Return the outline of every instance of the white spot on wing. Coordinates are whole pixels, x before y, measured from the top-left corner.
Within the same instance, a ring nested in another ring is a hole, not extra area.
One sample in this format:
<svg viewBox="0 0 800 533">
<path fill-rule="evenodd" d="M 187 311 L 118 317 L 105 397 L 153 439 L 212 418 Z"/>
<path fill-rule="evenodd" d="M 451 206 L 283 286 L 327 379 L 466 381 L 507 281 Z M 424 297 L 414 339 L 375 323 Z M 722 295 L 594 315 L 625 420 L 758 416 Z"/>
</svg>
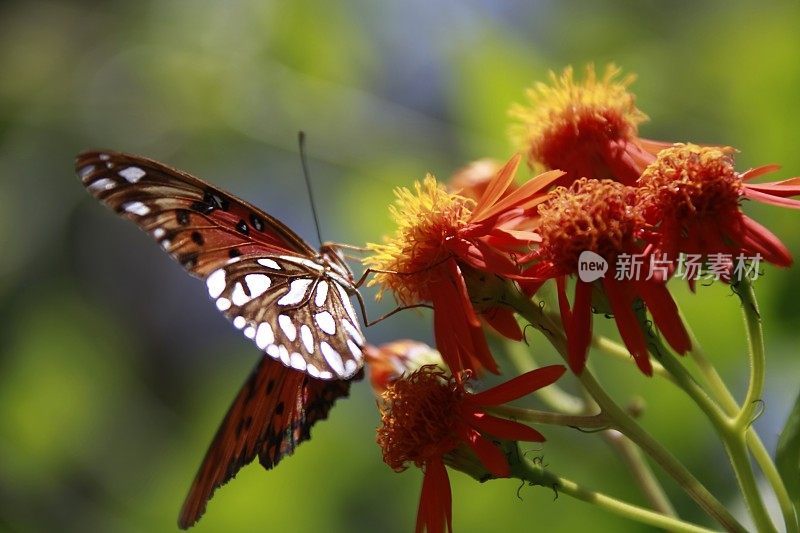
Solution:
<svg viewBox="0 0 800 533">
<path fill-rule="evenodd" d="M 286 315 L 279 315 L 278 320 L 279 325 L 284 333 L 291 342 L 295 341 L 297 334 L 297 330 L 290 317 Z"/>
<path fill-rule="evenodd" d="M 324 270 L 323 266 L 316 262 L 299 256 L 279 256 L 281 259 L 292 263 L 301 265 L 306 267 L 320 272 Z"/>
<path fill-rule="evenodd" d="M 279 346 L 279 351 L 280 359 L 283 364 L 287 366 L 290 366 L 290 356 L 286 346 L 282 345 Z"/>
<path fill-rule="evenodd" d="M 141 202 L 137 201 L 133 201 L 131 202 L 127 202 L 122 204 L 123 209 L 128 212 L 134 214 L 141 216 L 147 215 L 151 209 Z"/>
<path fill-rule="evenodd" d="M 305 348 L 308 353 L 314 353 L 314 342 L 313 335 L 310 328 L 307 324 L 303 324 L 300 329 L 300 336 L 302 341 Z"/>
<path fill-rule="evenodd" d="M 347 319 L 342 319 L 342 323 L 344 328 L 353 339 L 360 343 L 361 343 L 365 340 L 359 330 Z"/>
<path fill-rule="evenodd" d="M 326 371 L 319 371 L 319 376 L 317 376 L 321 379 L 327 380 L 332 378 L 333 376 L 332 372 Z"/>
<path fill-rule="evenodd" d="M 298 353 L 296 352 L 291 354 L 290 359 L 290 366 L 295 369 L 302 371 L 306 370 L 306 363 L 304 358 Z"/>
<path fill-rule="evenodd" d="M 263 322 L 258 326 L 256 337 L 256 342 L 257 346 L 261 349 L 265 349 L 269 345 L 271 345 L 274 341 L 274 333 L 269 323 Z"/>
<path fill-rule="evenodd" d="M 216 304 L 217 308 L 221 311 L 225 311 L 229 309 L 231 307 L 231 303 L 229 299 L 225 298 L 220 298 L 216 300 Z"/>
<path fill-rule="evenodd" d="M 251 300 L 251 299 L 244 291 L 243 287 L 241 283 L 237 282 L 231 295 L 232 303 L 238 306 L 241 306 L 245 304 Z"/>
<path fill-rule="evenodd" d="M 303 299 L 309 286 L 313 283 L 313 279 L 302 278 L 304 279 L 297 279 L 291 282 L 290 286 L 290 290 L 277 301 L 278 305 L 286 306 L 289 305 L 294 305 L 300 303 Z"/>
<path fill-rule="evenodd" d="M 348 359 L 345 363 L 345 367 L 343 377 L 348 377 L 352 376 L 356 372 L 358 368 L 358 364 L 353 359 Z"/>
<path fill-rule="evenodd" d="M 348 294 L 341 284 L 337 283 L 334 283 L 340 295 L 342 302 L 343 306 L 345 307 L 350 318 L 353 323 L 357 323 L 357 318 L 353 307 Z"/>
<path fill-rule="evenodd" d="M 146 174 L 145 171 L 138 167 L 132 166 L 119 171 L 118 174 L 124 178 L 131 183 L 135 183 L 139 181 Z"/>
<path fill-rule="evenodd" d="M 244 328 L 247 323 L 246 319 L 242 316 L 238 316 L 233 319 L 233 324 L 237 329 L 241 329 Z"/>
<path fill-rule="evenodd" d="M 317 286 L 314 302 L 317 307 L 322 307 L 325 303 L 327 298 L 328 288 L 328 282 L 322 279 Z"/>
<path fill-rule="evenodd" d="M 153 236 L 157 239 L 161 239 L 165 234 L 165 230 L 162 228 L 156 228 L 153 232 Z"/>
<path fill-rule="evenodd" d="M 110 155 L 103 153 L 104 154 L 99 154 L 99 159 L 103 161 L 107 161 L 110 159 Z"/>
<path fill-rule="evenodd" d="M 105 191 L 113 188 L 116 186 L 116 182 L 109 178 L 100 178 L 89 185 L 88 189 L 93 192 Z"/>
<path fill-rule="evenodd" d="M 333 336 L 336 332 L 336 326 L 332 315 L 327 311 L 322 312 L 318 313 L 314 316 L 315 321 L 319 327 L 321 329 L 326 333 Z"/>
<path fill-rule="evenodd" d="M 352 340 L 348 339 L 347 342 L 348 347 L 356 361 L 362 361 L 362 351 Z"/>
<path fill-rule="evenodd" d="M 338 375 L 343 375 L 345 371 L 344 364 L 340 355 L 336 350 L 331 347 L 328 343 L 323 341 L 320 344 L 321 351 L 327 363 L 334 371 Z"/>
<path fill-rule="evenodd" d="M 261 265 L 276 270 L 281 270 L 280 265 L 275 261 L 271 259 L 267 258 L 261 258 L 256 261 Z"/>
<path fill-rule="evenodd" d="M 95 166 L 93 165 L 88 165 L 80 169 L 78 173 L 79 177 L 84 178 L 90 174 L 95 170 Z"/>
<path fill-rule="evenodd" d="M 320 373 L 320 371 L 313 364 L 309 363 L 308 363 L 305 371 L 311 376 L 314 377 L 319 377 Z"/>
<path fill-rule="evenodd" d="M 280 355 L 280 352 L 278 346 L 274 344 L 270 344 L 266 349 L 266 353 L 274 359 L 278 359 Z"/>
<path fill-rule="evenodd" d="M 208 291 L 211 298 L 218 298 L 224 290 L 226 285 L 225 278 L 225 271 L 222 269 L 218 269 L 211 273 L 206 280 Z"/>
<path fill-rule="evenodd" d="M 271 280 L 266 274 L 249 274 L 245 276 L 244 280 L 248 287 L 252 298 L 255 298 L 262 295 L 271 285 Z"/>
<path fill-rule="evenodd" d="M 249 326 L 244 329 L 244 335 L 248 338 L 253 339 L 255 336 L 256 332 L 254 327 L 253 326 Z"/>
</svg>

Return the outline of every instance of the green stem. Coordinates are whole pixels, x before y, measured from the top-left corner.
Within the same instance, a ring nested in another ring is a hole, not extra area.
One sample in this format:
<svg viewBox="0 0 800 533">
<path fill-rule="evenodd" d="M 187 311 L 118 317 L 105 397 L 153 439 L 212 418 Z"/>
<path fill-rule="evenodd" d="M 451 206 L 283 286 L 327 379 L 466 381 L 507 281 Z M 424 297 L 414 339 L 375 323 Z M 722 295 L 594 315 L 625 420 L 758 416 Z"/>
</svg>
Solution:
<svg viewBox="0 0 800 533">
<path fill-rule="evenodd" d="M 610 423 L 603 414 L 585 416 L 579 415 L 567 415 L 563 414 L 518 407 L 503 405 L 487 408 L 485 409 L 493 414 L 519 421 L 564 426 L 578 428 L 604 428 L 608 427 Z"/>
<path fill-rule="evenodd" d="M 693 533 L 708 533 L 713 531 L 690 523 L 630 504 L 604 494 L 586 489 L 573 481 L 556 475 L 545 470 L 540 464 L 536 464 L 527 459 L 523 459 L 515 465 L 511 474 L 532 485 L 541 485 L 551 488 L 556 491 L 597 506 L 617 515 L 654 527 L 669 531 Z"/>
<path fill-rule="evenodd" d="M 752 285 L 746 277 L 734 286 L 741 300 L 749 347 L 748 353 L 749 355 L 750 375 L 747 392 L 740 412 L 734 420 L 735 429 L 746 429 L 753 421 L 755 410 L 762 397 L 765 379 L 765 356 L 760 314 Z"/>
<path fill-rule="evenodd" d="M 586 414 L 587 410 L 585 403 L 579 398 L 565 391 L 556 383 L 540 389 L 535 392 L 536 396 L 551 408 L 565 414 L 574 415 Z M 525 345 L 518 342 L 504 342 L 506 356 L 520 373 L 528 372 L 537 368 L 535 361 L 531 358 Z"/>
<path fill-rule="evenodd" d="M 629 438 L 657 463 L 711 516 L 728 530 L 742 532 L 747 531 L 733 516 L 691 473 L 687 468 L 645 430 L 607 394 L 587 368 L 577 377 L 608 418 L 613 421 L 614 427 Z M 540 307 L 521 295 L 512 304 L 519 314 L 545 334 L 549 341 L 559 352 L 563 358 L 567 360 L 567 348 L 566 339 L 560 325 L 543 313 Z"/>
<path fill-rule="evenodd" d="M 775 493 L 784 521 L 787 533 L 800 533 L 800 525 L 796 511 L 783 481 L 771 457 L 759 435 L 752 426 L 747 427 L 746 439 L 755 460 Z M 740 408 L 734 397 L 706 355 L 698 339 L 690 327 L 682 312 L 680 317 L 686 328 L 690 338 L 692 349 L 689 354 L 703 375 L 715 399 L 721 406 L 727 416 L 733 418 L 740 412 Z"/>
<path fill-rule="evenodd" d="M 591 342 L 591 346 L 595 348 L 602 353 L 616 359 L 630 362 L 631 358 L 630 353 L 625 346 L 606 337 L 597 335 L 593 335 Z M 663 367 L 663 366 L 655 360 L 652 365 L 653 367 L 653 374 L 660 377 L 671 380 L 672 376 Z"/>
<path fill-rule="evenodd" d="M 619 454 L 623 459 L 629 470 L 633 473 L 636 483 L 642 490 L 653 509 L 667 516 L 678 518 L 677 514 L 661 485 L 646 462 L 639 448 L 635 446 L 631 440 L 617 430 L 609 430 L 602 433 L 604 437 Z"/>
<path fill-rule="evenodd" d="M 746 428 L 739 425 L 727 416 L 697 383 L 691 375 L 654 330 L 648 324 L 646 315 L 643 309 L 638 309 L 639 325 L 648 341 L 651 353 L 657 355 L 664 366 L 674 377 L 679 387 L 687 393 L 703 412 L 712 424 L 723 443 L 748 508 L 759 531 L 768 532 L 775 530 L 761 496 L 747 450 L 745 435 Z"/>
</svg>

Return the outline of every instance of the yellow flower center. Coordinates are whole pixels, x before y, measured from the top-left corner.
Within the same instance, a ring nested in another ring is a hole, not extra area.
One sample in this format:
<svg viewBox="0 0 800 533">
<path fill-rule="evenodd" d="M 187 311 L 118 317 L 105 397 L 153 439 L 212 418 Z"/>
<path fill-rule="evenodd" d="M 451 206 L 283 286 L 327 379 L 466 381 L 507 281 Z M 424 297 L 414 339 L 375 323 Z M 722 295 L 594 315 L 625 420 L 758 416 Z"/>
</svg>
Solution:
<svg viewBox="0 0 800 533">
<path fill-rule="evenodd" d="M 434 364 L 422 367 L 407 378 L 392 383 L 382 395 L 382 425 L 378 430 L 377 441 L 382 450 L 384 461 L 395 471 L 403 470 L 410 461 L 420 468 L 428 459 L 452 451 L 459 443 L 455 429 L 459 419 L 459 405 L 465 394 L 464 387 Z"/>
<path fill-rule="evenodd" d="M 413 192 L 406 188 L 399 188 L 395 191 L 396 201 L 389 213 L 398 226 L 394 237 L 386 238 L 382 244 L 370 243 L 366 246 L 374 253 L 363 260 L 365 266 L 390 273 L 377 273 L 368 286 L 381 285 L 381 294 L 387 289 L 393 291 L 399 301 L 406 305 L 431 300 L 429 286 L 443 277 L 441 265 L 450 253 L 446 246 L 446 241 L 467 224 L 475 201 L 450 193 L 429 174 L 422 183 L 416 182 Z"/>
<path fill-rule="evenodd" d="M 647 120 L 647 116 L 635 106 L 635 96 L 627 89 L 636 77 L 630 74 L 618 80 L 620 69 L 612 64 L 608 66 L 602 78 L 598 79 L 593 66 L 589 65 L 586 70 L 586 76 L 582 83 L 574 81 L 572 67 L 567 67 L 559 78 L 551 71 L 551 85 L 538 83 L 527 91 L 528 105 L 514 105 L 510 110 L 510 115 L 521 122 L 510 131 L 521 151 L 527 151 L 530 163 L 538 163 L 550 169 L 561 169 L 571 174 L 576 172 L 575 179 L 584 175 L 595 178 L 611 177 L 585 173 L 585 168 L 597 161 L 598 151 L 609 145 L 609 141 L 631 140 L 637 136 L 639 124 Z"/>
<path fill-rule="evenodd" d="M 570 188 L 559 187 L 550 193 L 550 197 L 540 208 L 540 225 L 538 230 L 542 238 L 540 259 L 551 261 L 568 274 L 577 271 L 579 255 L 584 251 L 591 251 L 610 261 L 619 253 L 630 250 L 635 243 L 635 233 L 639 223 L 638 211 L 634 209 L 635 194 L 634 189 L 610 180 L 590 180 L 583 178 L 574 183 Z"/>
<path fill-rule="evenodd" d="M 660 151 L 655 161 L 646 168 L 638 182 L 642 206 L 650 216 L 659 221 L 681 221 L 685 219 L 703 219 L 714 218 L 737 210 L 743 186 L 741 176 L 735 171 L 730 148 L 704 147 L 692 144 L 677 144 L 672 147 Z"/>
</svg>

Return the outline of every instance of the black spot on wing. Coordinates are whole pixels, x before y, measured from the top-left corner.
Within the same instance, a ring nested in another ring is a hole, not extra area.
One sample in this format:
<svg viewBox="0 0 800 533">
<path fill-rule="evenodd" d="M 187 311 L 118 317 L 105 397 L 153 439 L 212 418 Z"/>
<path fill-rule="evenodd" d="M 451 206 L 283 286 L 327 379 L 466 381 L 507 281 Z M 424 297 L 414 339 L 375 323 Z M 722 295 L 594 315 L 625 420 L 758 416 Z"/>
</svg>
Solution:
<svg viewBox="0 0 800 533">
<path fill-rule="evenodd" d="M 236 225 L 236 230 L 245 235 L 249 235 L 249 229 L 245 221 L 240 219 L 238 223 Z"/>
</svg>

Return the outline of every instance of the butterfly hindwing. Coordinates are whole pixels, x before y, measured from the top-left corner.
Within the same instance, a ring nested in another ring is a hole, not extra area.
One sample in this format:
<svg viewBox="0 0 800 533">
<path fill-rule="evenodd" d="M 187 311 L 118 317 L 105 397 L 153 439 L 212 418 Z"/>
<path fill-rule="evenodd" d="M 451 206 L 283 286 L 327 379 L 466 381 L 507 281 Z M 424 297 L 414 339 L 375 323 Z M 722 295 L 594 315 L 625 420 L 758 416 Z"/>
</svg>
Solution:
<svg viewBox="0 0 800 533">
<path fill-rule="evenodd" d="M 187 528 L 194 524 L 204 512 L 208 501 L 216 489 L 234 477 L 240 468 L 249 463 L 258 455 L 261 463 L 267 469 L 274 467 L 284 457 L 291 454 L 300 443 L 310 438 L 310 429 L 316 421 L 325 419 L 337 398 L 348 396 L 351 380 L 319 380 L 285 366 L 264 355 L 236 397 L 212 441 L 183 506 L 179 519 L 180 527 Z M 353 378 L 362 379 L 363 371 Z"/>
</svg>

